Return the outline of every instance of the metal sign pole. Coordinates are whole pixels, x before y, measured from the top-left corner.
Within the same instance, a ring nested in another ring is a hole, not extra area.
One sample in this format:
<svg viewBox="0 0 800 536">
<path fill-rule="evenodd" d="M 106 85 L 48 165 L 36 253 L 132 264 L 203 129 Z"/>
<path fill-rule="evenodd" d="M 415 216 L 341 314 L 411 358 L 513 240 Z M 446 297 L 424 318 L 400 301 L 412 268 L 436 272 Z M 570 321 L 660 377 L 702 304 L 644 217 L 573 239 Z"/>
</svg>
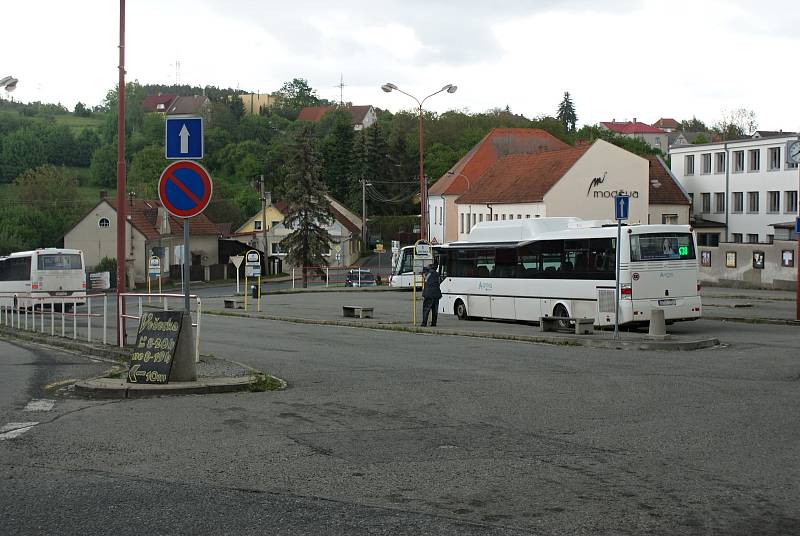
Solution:
<svg viewBox="0 0 800 536">
<path fill-rule="evenodd" d="M 621 225 L 622 219 L 617 220 L 618 228 L 616 246 L 616 263 L 615 267 L 616 273 L 615 280 L 616 278 L 615 295 L 615 316 L 614 339 L 619 339 L 619 322 L 620 288 L 620 270 L 621 248 L 620 244 L 621 242 Z"/>
<path fill-rule="evenodd" d="M 190 253 L 189 244 L 190 240 L 189 229 L 189 218 L 183 218 L 184 250 L 184 265 L 183 269 L 184 275 L 184 309 L 188 314 L 190 311 L 190 274 L 189 261 Z"/>
</svg>

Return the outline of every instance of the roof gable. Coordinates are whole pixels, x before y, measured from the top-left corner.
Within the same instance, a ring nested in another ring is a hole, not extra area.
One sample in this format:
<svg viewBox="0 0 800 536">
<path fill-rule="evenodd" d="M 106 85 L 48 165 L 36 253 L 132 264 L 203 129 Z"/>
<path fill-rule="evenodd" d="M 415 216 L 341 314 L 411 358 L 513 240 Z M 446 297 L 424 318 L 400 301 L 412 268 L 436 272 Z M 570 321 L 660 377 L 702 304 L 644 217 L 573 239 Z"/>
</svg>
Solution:
<svg viewBox="0 0 800 536">
<path fill-rule="evenodd" d="M 429 189 L 429 195 L 459 195 L 473 188 L 482 175 L 499 159 L 507 155 L 520 154 L 533 154 L 566 149 L 571 146 L 542 129 L 511 128 L 494 128 L 462 158 L 455 164 L 451 170 L 436 181 Z"/>
<path fill-rule="evenodd" d="M 688 196 L 683 190 L 662 159 L 653 155 L 646 156 L 649 163 L 649 205 L 689 205 L 690 201 Z"/>
<path fill-rule="evenodd" d="M 457 204 L 480 203 L 525 203 L 542 202 L 545 195 L 592 146 L 587 145 L 554 151 L 549 151 L 536 154 L 513 154 L 502 157 L 488 169 L 470 189 L 456 200 Z"/>
<path fill-rule="evenodd" d="M 667 134 L 667 132 L 661 129 L 641 122 L 635 121 L 617 122 L 613 121 L 611 122 L 601 122 L 600 124 L 607 129 L 620 134 Z"/>
<path fill-rule="evenodd" d="M 126 214 L 131 225 L 141 232 L 149 240 L 156 239 L 162 236 L 158 227 L 158 214 L 161 204 L 158 200 L 134 200 L 126 202 Z M 220 229 L 203 213 L 191 218 L 190 235 L 209 235 L 220 236 Z M 169 220 L 171 236 L 182 236 L 183 230 L 183 218 L 178 218 L 167 213 Z M 108 203 L 116 213 L 117 206 L 116 199 L 107 198 L 102 201 Z"/>
</svg>

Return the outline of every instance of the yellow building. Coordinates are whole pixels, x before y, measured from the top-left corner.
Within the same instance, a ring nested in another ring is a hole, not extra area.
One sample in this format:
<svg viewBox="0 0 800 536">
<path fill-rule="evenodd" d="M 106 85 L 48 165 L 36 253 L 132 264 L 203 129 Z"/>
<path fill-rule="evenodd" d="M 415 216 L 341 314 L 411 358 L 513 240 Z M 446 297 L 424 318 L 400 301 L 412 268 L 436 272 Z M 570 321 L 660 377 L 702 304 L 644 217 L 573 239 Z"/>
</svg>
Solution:
<svg viewBox="0 0 800 536">
<path fill-rule="evenodd" d="M 244 106 L 245 113 L 253 115 L 258 115 L 262 107 L 267 108 L 271 107 L 276 104 L 278 97 L 268 94 L 257 94 L 245 94 L 239 95 L 242 101 Z"/>
</svg>

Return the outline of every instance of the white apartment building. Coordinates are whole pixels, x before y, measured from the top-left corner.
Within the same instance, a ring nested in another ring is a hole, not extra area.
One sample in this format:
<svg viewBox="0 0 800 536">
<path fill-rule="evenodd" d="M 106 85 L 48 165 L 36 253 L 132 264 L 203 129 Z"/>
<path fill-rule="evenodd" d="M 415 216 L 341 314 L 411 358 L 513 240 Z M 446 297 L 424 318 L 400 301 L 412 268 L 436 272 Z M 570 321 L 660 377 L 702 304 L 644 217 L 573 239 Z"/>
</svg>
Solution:
<svg viewBox="0 0 800 536">
<path fill-rule="evenodd" d="M 745 139 L 696 145 L 672 146 L 669 150 L 672 172 L 692 198 L 693 214 L 705 220 L 723 224 L 725 228 L 720 242 L 771 243 L 773 239 L 773 224 L 792 221 L 798 213 L 798 190 L 800 182 L 800 173 L 797 164 L 786 163 L 787 142 L 799 139 L 797 134 Z"/>
</svg>

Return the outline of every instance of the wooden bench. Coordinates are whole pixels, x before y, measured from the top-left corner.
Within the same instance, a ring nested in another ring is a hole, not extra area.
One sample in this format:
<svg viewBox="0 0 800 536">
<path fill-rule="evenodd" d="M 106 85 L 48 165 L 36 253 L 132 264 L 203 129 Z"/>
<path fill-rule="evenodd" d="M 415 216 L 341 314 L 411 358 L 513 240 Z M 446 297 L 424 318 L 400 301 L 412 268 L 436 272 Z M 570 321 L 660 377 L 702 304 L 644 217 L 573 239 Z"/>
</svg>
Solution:
<svg viewBox="0 0 800 536">
<path fill-rule="evenodd" d="M 243 300 L 238 298 L 224 298 L 224 308 L 229 309 L 239 309 L 243 308 Z"/>
<path fill-rule="evenodd" d="M 551 316 L 540 318 L 540 327 L 542 332 L 553 331 L 559 330 L 559 324 L 563 321 L 570 321 L 574 323 L 574 333 L 579 335 L 584 334 L 589 334 L 593 333 L 594 319 L 590 318 L 562 317 Z"/>
<path fill-rule="evenodd" d="M 373 307 L 354 306 L 350 305 L 351 306 L 343 306 L 343 317 L 366 318 L 373 318 Z"/>
</svg>

